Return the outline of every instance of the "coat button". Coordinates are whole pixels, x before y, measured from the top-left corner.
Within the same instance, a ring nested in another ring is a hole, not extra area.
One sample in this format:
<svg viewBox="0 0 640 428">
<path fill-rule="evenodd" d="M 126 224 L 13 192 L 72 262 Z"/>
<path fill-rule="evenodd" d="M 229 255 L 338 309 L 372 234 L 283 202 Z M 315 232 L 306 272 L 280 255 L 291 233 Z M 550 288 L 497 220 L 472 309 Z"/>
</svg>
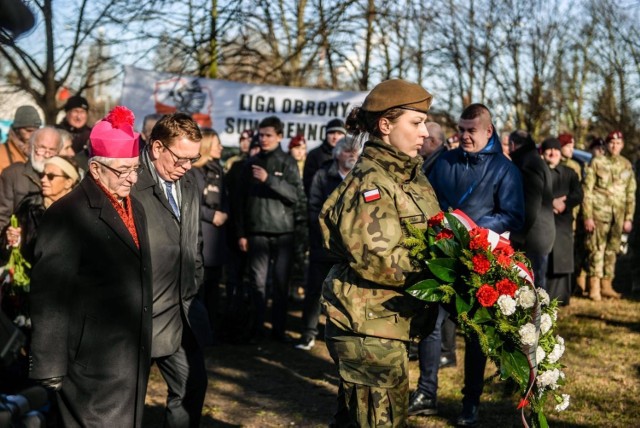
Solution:
<svg viewBox="0 0 640 428">
<path fill-rule="evenodd" d="M 370 313 L 369 311 L 368 316 L 372 318 L 373 317 L 373 313 L 371 311 Z"/>
<path fill-rule="evenodd" d="M 146 306 L 144 306 L 143 309 L 144 312 L 147 312 L 148 311 L 148 307 Z"/>
</svg>

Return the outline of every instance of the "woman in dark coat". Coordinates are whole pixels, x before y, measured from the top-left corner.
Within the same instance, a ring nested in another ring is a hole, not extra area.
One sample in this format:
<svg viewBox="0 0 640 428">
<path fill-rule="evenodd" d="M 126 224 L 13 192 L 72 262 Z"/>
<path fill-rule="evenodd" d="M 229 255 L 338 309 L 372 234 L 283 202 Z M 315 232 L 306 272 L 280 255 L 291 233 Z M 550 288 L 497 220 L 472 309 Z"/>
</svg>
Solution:
<svg viewBox="0 0 640 428">
<path fill-rule="evenodd" d="M 22 256 L 27 263 L 32 263 L 35 244 L 38 228 L 45 211 L 52 204 L 67 194 L 78 184 L 79 176 L 77 167 L 74 161 L 56 156 L 45 161 L 43 173 L 41 173 L 41 192 L 28 194 L 18 205 L 14 213 L 18 222 L 18 228 L 7 225 L 0 235 L 0 250 L 2 254 L 3 264 L 8 260 L 14 246 L 18 246 Z M 23 287 L 13 287 L 9 284 L 2 288 L 2 310 L 25 334 L 29 339 L 31 323 L 29 307 L 28 294 Z M 28 386 L 28 358 L 24 356 L 18 358 L 15 364 L 5 370 L 0 371 L 0 377 L 4 384 L 0 392 L 14 392 Z M 25 274 L 30 277 L 30 269 L 26 268 Z"/>
<path fill-rule="evenodd" d="M 224 175 L 220 160 L 222 152 L 222 146 L 217 133 L 211 129 L 204 129 L 200 149 L 201 159 L 193 165 L 199 192 L 201 196 L 201 224 L 203 244 L 204 279 L 201 288 L 201 294 L 207 307 L 212 329 L 220 311 L 219 285 L 222 275 L 222 267 L 225 262 L 225 224 L 228 217 L 227 197 L 223 180 Z"/>
<path fill-rule="evenodd" d="M 551 298 L 557 298 L 564 305 L 569 305 L 572 285 L 571 276 L 574 270 L 574 253 L 573 208 L 581 203 L 583 198 L 583 191 L 578 176 L 571 168 L 560 164 L 561 158 L 561 144 L 557 139 L 551 138 L 544 141 L 541 146 L 543 158 L 550 168 L 552 179 L 554 215 L 556 233 L 552 251 L 550 255 L 547 273 L 547 289 Z"/>
</svg>

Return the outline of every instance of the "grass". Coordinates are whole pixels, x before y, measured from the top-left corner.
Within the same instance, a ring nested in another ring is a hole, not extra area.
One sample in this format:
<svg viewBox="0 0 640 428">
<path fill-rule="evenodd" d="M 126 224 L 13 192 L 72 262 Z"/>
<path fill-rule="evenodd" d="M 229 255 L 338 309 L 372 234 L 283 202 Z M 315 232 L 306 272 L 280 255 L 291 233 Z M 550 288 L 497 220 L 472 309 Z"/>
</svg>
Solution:
<svg viewBox="0 0 640 428">
<path fill-rule="evenodd" d="M 558 413 L 553 410 L 554 404 L 551 399 L 545 412 L 551 427 L 629 427 L 640 426 L 640 402 L 637 398 L 640 386 L 640 302 L 636 299 L 595 302 L 585 299 L 573 298 L 570 306 L 559 309 L 558 333 L 565 338 L 567 349 L 561 361 L 566 365 L 567 384 L 561 392 L 571 394 L 571 405 L 566 411 Z M 416 427 L 451 427 L 461 409 L 462 368 L 464 341 L 458 336 L 458 367 L 454 369 L 444 369 L 440 371 L 439 398 L 440 415 L 435 417 L 410 417 L 410 425 Z M 521 426 L 516 409 L 518 397 L 511 395 L 499 381 L 489 381 L 485 388 L 481 408 L 482 426 L 489 427 Z M 416 384 L 419 371 L 416 363 L 411 362 L 411 376 L 412 386 Z M 486 379 L 496 372 L 496 367 L 489 362 L 485 375 Z"/>
</svg>

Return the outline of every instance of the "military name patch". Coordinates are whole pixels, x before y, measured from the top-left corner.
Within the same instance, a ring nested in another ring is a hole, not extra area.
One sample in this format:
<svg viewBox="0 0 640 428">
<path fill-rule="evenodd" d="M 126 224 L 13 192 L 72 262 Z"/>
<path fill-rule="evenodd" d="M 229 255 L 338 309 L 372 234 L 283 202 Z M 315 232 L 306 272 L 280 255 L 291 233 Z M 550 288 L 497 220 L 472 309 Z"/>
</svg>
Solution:
<svg viewBox="0 0 640 428">
<path fill-rule="evenodd" d="M 376 189 L 368 190 L 363 192 L 363 196 L 366 203 L 370 202 L 375 201 L 380 199 L 381 197 L 379 189 L 375 188 Z"/>
</svg>

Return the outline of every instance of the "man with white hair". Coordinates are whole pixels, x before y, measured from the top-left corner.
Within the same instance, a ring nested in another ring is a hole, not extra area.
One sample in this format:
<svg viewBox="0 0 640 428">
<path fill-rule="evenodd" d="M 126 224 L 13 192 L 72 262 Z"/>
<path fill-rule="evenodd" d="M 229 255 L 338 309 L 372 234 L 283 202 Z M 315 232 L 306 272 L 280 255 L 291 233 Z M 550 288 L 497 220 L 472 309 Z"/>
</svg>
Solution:
<svg viewBox="0 0 640 428">
<path fill-rule="evenodd" d="M 48 208 L 38 229 L 31 283 L 30 302 L 33 329 L 30 360 L 30 377 L 54 393 L 57 403 L 59 426 L 141 427 L 149 371 L 152 329 L 152 294 L 150 249 L 144 208 L 130 193 L 141 171 L 138 147 L 138 134 L 133 132 L 133 114 L 125 107 L 116 107 L 105 119 L 97 123 L 90 135 L 93 156 L 89 160 L 89 169 L 86 176 L 76 188 Z"/>
<path fill-rule="evenodd" d="M 40 180 L 39 173 L 43 172 L 45 160 L 57 155 L 62 147 L 62 140 L 58 131 L 52 127 L 45 127 L 34 131 L 30 138 L 31 150 L 31 155 L 26 163 L 15 163 L 3 170 L 0 176 L 0 229 L 5 227 L 8 223 L 11 215 L 22 199 L 29 193 L 36 193 L 40 191 Z"/>
</svg>

